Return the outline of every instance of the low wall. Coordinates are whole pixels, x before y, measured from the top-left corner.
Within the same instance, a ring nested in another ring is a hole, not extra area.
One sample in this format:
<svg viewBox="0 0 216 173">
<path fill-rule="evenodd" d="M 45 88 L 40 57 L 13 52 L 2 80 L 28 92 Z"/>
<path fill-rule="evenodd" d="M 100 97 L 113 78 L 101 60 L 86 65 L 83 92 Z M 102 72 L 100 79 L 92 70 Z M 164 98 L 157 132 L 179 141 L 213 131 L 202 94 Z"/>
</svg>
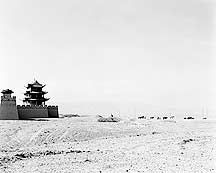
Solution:
<svg viewBox="0 0 216 173">
<path fill-rule="evenodd" d="M 48 110 L 46 106 L 34 106 L 26 105 L 28 106 L 22 105 L 23 106 L 18 105 L 17 107 L 19 118 L 20 119 L 38 118 L 46 118 L 50 117 L 48 115 Z"/>
<path fill-rule="evenodd" d="M 7 100 L 5 99 L 1 101 L 0 112 L 0 120 L 17 120 L 19 119 L 16 105 L 16 101 L 14 100 L 7 99 L 9 100 Z"/>
<path fill-rule="evenodd" d="M 49 106 L 47 107 L 48 111 L 48 117 L 51 118 L 59 118 L 58 107 L 59 106 Z"/>
</svg>

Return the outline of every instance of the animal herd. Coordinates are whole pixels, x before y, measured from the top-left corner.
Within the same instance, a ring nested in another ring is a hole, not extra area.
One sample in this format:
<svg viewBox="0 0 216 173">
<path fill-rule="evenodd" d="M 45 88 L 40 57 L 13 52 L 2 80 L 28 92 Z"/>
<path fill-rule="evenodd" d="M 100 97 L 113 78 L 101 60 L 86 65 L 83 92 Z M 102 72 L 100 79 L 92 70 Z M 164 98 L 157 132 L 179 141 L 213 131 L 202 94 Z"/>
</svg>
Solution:
<svg viewBox="0 0 216 173">
<path fill-rule="evenodd" d="M 166 116 L 161 117 L 157 116 L 156 117 L 154 116 L 150 116 L 149 118 L 146 116 L 139 116 L 138 119 L 148 119 L 152 120 L 155 119 L 160 120 L 161 119 L 165 120 L 169 119 L 173 119 L 176 117 L 174 116 L 168 116 L 170 117 Z M 186 117 L 183 118 L 185 119 L 196 119 L 194 117 L 190 116 Z M 204 119 L 208 119 L 205 117 L 201 118 Z"/>
<path fill-rule="evenodd" d="M 157 116 L 158 117 L 151 116 L 148 118 L 145 116 L 139 116 L 138 119 L 155 119 L 160 120 L 161 119 L 165 120 L 169 119 L 173 119 L 176 117 L 174 116 L 168 116 L 170 117 L 166 116 L 161 117 Z"/>
</svg>

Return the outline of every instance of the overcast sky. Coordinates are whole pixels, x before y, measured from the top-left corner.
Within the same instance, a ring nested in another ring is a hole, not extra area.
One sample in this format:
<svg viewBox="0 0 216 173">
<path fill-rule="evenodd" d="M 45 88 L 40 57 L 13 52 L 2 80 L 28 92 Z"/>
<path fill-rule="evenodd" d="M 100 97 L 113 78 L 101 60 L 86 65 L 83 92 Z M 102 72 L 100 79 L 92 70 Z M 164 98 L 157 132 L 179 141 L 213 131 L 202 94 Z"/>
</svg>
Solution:
<svg viewBox="0 0 216 173">
<path fill-rule="evenodd" d="M 213 0 L 145 0 L 72 0 L 0 0 L 0 90 L 9 88 L 15 91 L 18 104 L 22 104 L 23 94 L 25 90 L 24 86 L 35 79 L 44 84 L 48 85 L 44 88 L 49 92 L 46 96 L 51 98 L 47 104 L 59 105 L 60 113 L 101 114 L 115 114 L 128 115 L 156 113 L 172 113 L 184 116 L 185 113 L 201 114 L 203 108 L 210 114 L 216 114 L 216 67 L 215 46 L 216 36 L 215 31 L 216 23 L 214 11 L 216 6 Z"/>
</svg>

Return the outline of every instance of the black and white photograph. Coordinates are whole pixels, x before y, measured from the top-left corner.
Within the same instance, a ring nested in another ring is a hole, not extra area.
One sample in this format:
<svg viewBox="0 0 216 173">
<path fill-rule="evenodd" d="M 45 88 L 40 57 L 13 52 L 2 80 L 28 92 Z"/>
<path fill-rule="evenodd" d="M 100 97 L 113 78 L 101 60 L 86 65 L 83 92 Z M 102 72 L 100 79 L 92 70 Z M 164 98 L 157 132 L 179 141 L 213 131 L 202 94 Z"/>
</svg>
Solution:
<svg viewBox="0 0 216 173">
<path fill-rule="evenodd" d="M 216 173 L 216 0 L 210 0 L 38 0 L 0 0 L 0 134 L 0 173 L 150 173 Z"/>
</svg>

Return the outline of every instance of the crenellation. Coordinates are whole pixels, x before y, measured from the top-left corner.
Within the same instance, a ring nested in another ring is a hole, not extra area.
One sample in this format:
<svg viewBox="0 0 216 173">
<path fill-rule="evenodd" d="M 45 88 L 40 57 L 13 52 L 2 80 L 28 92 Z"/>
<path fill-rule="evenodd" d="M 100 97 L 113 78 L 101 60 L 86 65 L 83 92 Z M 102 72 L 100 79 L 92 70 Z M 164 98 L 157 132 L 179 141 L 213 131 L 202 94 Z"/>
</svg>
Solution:
<svg viewBox="0 0 216 173">
<path fill-rule="evenodd" d="M 48 106 L 48 113 L 50 118 L 58 118 L 59 117 L 58 110 L 58 106 Z"/>
<path fill-rule="evenodd" d="M 21 105 L 23 106 L 18 105 L 17 108 L 20 109 L 47 109 L 47 106 L 42 106 L 28 105 Z"/>
<path fill-rule="evenodd" d="M 58 106 L 49 105 L 48 108 L 54 108 L 58 109 Z"/>
<path fill-rule="evenodd" d="M 7 97 L 1 96 L 1 101 L 16 101 L 16 97 L 9 98 Z"/>
</svg>

